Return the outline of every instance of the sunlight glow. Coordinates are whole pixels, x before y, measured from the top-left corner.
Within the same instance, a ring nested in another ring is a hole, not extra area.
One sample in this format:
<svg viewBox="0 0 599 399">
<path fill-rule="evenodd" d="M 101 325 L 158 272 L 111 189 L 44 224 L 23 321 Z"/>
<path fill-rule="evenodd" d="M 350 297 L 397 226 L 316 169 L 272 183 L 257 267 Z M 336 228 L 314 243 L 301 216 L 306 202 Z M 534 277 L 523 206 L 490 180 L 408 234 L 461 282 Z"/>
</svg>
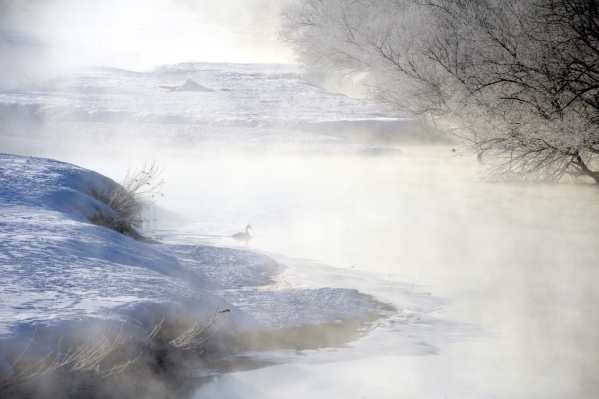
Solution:
<svg viewBox="0 0 599 399">
<path fill-rule="evenodd" d="M 38 68 L 47 66 L 61 70 L 68 68 L 93 65 L 118 67 L 128 69 L 146 69 L 161 64 L 191 61 L 267 63 L 272 62 L 293 62 L 292 53 L 277 43 L 278 4 L 277 0 L 232 0 L 224 2 L 201 1 L 143 1 L 139 0 L 119 1 L 113 0 L 84 2 L 72 0 L 38 1 L 26 0 L 13 2 L 2 10 L 12 15 L 1 22 L 1 29 L 22 33 L 42 44 L 36 53 L 37 57 L 30 67 Z"/>
</svg>

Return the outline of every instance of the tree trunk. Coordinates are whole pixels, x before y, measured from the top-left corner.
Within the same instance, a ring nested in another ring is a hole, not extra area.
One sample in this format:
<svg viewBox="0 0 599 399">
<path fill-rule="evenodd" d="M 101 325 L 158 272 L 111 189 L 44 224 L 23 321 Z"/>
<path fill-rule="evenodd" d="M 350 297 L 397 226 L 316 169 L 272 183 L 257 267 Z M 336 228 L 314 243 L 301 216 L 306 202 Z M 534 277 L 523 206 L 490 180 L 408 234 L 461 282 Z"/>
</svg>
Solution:
<svg viewBox="0 0 599 399">
<path fill-rule="evenodd" d="M 599 184 L 599 173 L 593 171 L 589 169 L 582 159 L 580 155 L 578 155 L 575 162 L 581 169 L 583 172 L 595 180 L 596 183 Z"/>
</svg>

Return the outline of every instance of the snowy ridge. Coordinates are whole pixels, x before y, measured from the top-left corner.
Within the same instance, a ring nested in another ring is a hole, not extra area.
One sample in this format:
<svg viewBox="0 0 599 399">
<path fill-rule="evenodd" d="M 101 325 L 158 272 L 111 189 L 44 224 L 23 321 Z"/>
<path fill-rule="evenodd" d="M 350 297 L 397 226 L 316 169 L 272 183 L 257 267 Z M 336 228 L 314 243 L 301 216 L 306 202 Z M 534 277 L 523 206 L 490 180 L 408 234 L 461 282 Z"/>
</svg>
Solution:
<svg viewBox="0 0 599 399">
<path fill-rule="evenodd" d="M 373 102 L 328 92 L 303 80 L 300 68 L 293 65 L 263 65 L 186 63 L 161 67 L 149 72 L 135 72 L 111 68 L 89 68 L 76 70 L 69 74 L 44 83 L 43 90 L 34 91 L 16 90 L 0 92 L 0 119 L 5 122 L 16 123 L 28 122 L 59 125 L 68 132 L 70 123 L 105 124 L 149 124 L 193 126 L 194 134 L 204 132 L 203 127 L 214 127 L 242 129 L 246 139 L 253 140 L 252 129 L 274 130 L 283 142 L 289 136 L 292 142 L 302 131 L 302 137 L 316 136 L 313 141 L 328 135 L 370 144 L 385 144 L 407 140 L 428 140 L 435 139 L 425 134 L 416 122 L 382 110 Z M 3 134 L 10 134 L 12 129 L 4 127 Z M 171 131 L 183 134 L 183 129 Z M 196 88 L 187 92 L 187 86 Z"/>
<path fill-rule="evenodd" d="M 231 319 L 239 329 L 286 328 L 304 324 L 333 323 L 340 319 L 376 314 L 380 311 L 356 291 L 345 289 L 319 289 L 257 290 L 271 282 L 278 270 L 278 264 L 267 256 L 242 250 L 202 246 L 151 244 L 139 242 L 102 227 L 91 224 L 88 219 L 99 203 L 88 195 L 91 188 L 111 187 L 115 182 L 96 173 L 71 165 L 51 160 L 1 154 L 0 159 L 0 289 L 4 296 L 0 306 L 0 335 L 13 335 L 22 328 L 40 323 L 52 325 L 89 317 L 112 320 L 123 320 L 124 315 L 138 319 L 135 309 L 144 309 L 153 304 L 181 306 L 196 315 L 200 309 L 232 308 Z M 328 303 L 326 308 L 314 306 L 318 303 Z"/>
</svg>

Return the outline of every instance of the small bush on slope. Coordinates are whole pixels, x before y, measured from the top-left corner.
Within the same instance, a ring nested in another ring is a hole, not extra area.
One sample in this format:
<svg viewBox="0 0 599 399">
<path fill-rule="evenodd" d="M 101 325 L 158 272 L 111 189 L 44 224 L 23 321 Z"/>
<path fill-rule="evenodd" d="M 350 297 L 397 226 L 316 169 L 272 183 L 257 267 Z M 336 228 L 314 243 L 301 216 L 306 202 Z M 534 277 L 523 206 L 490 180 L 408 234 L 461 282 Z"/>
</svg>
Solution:
<svg viewBox="0 0 599 399">
<path fill-rule="evenodd" d="M 142 211 L 151 205 L 157 195 L 161 195 L 160 190 L 164 184 L 163 180 L 155 183 L 161 172 L 153 161 L 150 165 L 144 164 L 140 170 L 129 169 L 124 179 L 110 191 L 102 191 L 92 190 L 91 196 L 108 206 L 110 210 L 97 209 L 98 213 L 90 219 L 93 223 L 107 227 L 137 239 L 143 238 L 136 229 L 141 228 L 144 221 L 142 217 Z"/>
</svg>

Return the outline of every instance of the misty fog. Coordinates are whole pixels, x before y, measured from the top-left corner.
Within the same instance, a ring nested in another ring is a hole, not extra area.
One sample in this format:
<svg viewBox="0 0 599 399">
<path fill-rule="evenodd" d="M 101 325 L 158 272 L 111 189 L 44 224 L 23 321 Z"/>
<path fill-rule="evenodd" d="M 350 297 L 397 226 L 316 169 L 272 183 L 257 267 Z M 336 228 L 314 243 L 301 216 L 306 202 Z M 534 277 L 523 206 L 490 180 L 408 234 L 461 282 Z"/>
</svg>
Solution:
<svg viewBox="0 0 599 399">
<path fill-rule="evenodd" d="M 182 0 L 172 1 L 99 1 L 51 0 L 47 1 L 29 0 L 13 0 L 0 3 L 0 47 L 3 55 L 0 64 L 2 75 L 0 87 L 15 88 L 15 83 L 23 78 L 23 73 L 33 73 L 41 79 L 47 80 L 71 69 L 88 66 L 105 66 L 135 70 L 152 68 L 162 64 L 192 61 L 285 63 L 294 62 L 293 54 L 276 40 L 279 0 L 238 0 L 222 2 Z"/>
<path fill-rule="evenodd" d="M 297 55 L 280 40 L 280 0 L 190 1 L 12 1 L 0 3 L 0 153 L 55 159 L 94 171 L 120 182 L 130 169 L 155 160 L 165 184 L 145 215 L 140 232 L 161 247 L 184 249 L 205 245 L 238 261 L 245 279 L 246 253 L 272 258 L 279 266 L 271 282 L 253 285 L 222 272 L 231 286 L 218 286 L 206 297 L 232 305 L 231 320 L 214 335 L 218 351 L 231 336 L 240 335 L 221 360 L 210 345 L 206 356 L 216 356 L 197 370 L 182 362 L 179 377 L 195 381 L 180 392 L 155 390 L 155 397 L 233 398 L 540 398 L 594 398 L 599 390 L 597 349 L 599 236 L 597 189 L 589 180 L 530 183 L 488 179 L 489 160 L 465 149 L 460 139 L 421 127 L 407 113 L 368 99 L 367 78 L 360 87 L 361 75 L 326 75 L 297 63 Z M 275 327 L 273 331 L 244 331 L 245 313 Z M 209 90 L 199 92 L 179 90 L 187 78 Z M 243 230 L 251 224 L 251 240 L 235 241 L 230 236 Z M 179 318 L 188 317 L 183 302 L 169 310 Z M 364 317 L 360 299 L 381 312 Z M 7 231 L 0 238 L 11 248 L 19 243 Z M 322 296 L 288 294 L 294 290 L 324 292 Z M 129 310 L 145 324 L 149 314 Z M 11 367 L 10 362 L 0 356 L 0 371 Z M 8 230 L 12 219 L 6 215 L 0 221 Z M 177 261 L 193 262 L 191 251 Z M 344 290 L 342 296 L 327 295 L 335 289 Z M 123 372 L 122 379 L 144 378 Z M 6 298 L 19 295 L 6 287 Z M 217 255 L 201 261 L 216 264 Z M 339 93 L 360 93 L 356 99 Z"/>
</svg>

